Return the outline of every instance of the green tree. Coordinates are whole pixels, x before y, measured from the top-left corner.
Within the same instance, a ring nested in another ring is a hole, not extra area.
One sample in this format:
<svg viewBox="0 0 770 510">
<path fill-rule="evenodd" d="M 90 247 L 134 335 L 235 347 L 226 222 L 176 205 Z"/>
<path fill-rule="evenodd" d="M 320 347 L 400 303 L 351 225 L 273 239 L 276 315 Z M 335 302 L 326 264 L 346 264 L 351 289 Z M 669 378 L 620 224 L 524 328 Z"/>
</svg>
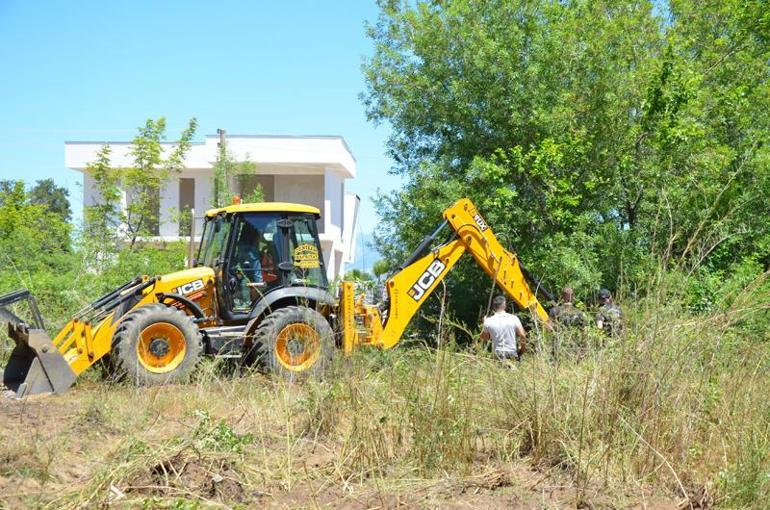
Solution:
<svg viewBox="0 0 770 510">
<path fill-rule="evenodd" d="M 88 165 L 86 171 L 92 176 L 95 191 L 99 194 L 99 199 L 95 205 L 86 208 L 86 233 L 100 249 L 108 249 L 125 239 L 132 249 L 139 239 L 158 234 L 161 196 L 163 185 L 173 174 L 181 172 L 184 166 L 184 158 L 189 149 L 197 127 L 196 119 L 191 119 L 177 141 L 165 149 L 163 143 L 166 137 L 166 120 L 162 117 L 157 120 L 148 119 L 131 142 L 131 149 L 129 153 L 133 160 L 133 165 L 126 168 L 114 168 L 110 161 L 111 148 L 105 145 L 99 152 L 95 161 Z M 120 206 L 123 192 L 127 198 L 125 207 Z"/>
<path fill-rule="evenodd" d="M 248 155 L 246 161 L 240 161 L 228 150 L 226 140 L 218 143 L 217 159 L 213 167 L 212 184 L 213 192 L 211 198 L 211 205 L 215 208 L 223 207 L 230 204 L 232 200 L 238 193 L 242 193 L 241 200 L 245 203 L 256 203 L 264 201 L 264 193 L 259 183 L 252 183 L 250 177 L 256 174 L 257 170 L 256 164 L 248 160 Z"/>
<path fill-rule="evenodd" d="M 705 263 L 725 268 L 746 257 L 767 257 L 768 223 L 751 211 L 768 210 L 768 63 L 767 10 L 758 2 L 661 3 L 630 1 L 567 2 L 510 0 L 486 1 L 482 10 L 474 0 L 440 2 L 380 1 L 380 17 L 368 30 L 375 44 L 374 56 L 363 66 L 368 88 L 363 98 L 370 121 L 390 123 L 394 130 L 387 147 L 405 187 L 378 199 L 383 222 L 376 236 L 380 250 L 394 266 L 439 222 L 442 210 L 463 195 L 475 201 L 506 245 L 519 251 L 530 269 L 553 288 L 569 283 L 585 293 L 601 284 L 613 287 L 623 280 L 632 285 L 642 283 L 647 267 L 659 259 L 689 271 Z M 472 320 L 487 292 L 487 279 L 468 263 L 447 282 L 463 319 Z"/>
<path fill-rule="evenodd" d="M 346 280 L 352 280 L 365 282 L 372 281 L 373 279 L 372 275 L 361 269 L 355 268 L 346 272 L 344 278 Z"/>
<path fill-rule="evenodd" d="M 389 272 L 390 268 L 386 260 L 380 259 L 375 262 L 372 267 L 372 272 L 378 282 Z"/>
<path fill-rule="evenodd" d="M 148 119 L 144 126 L 139 128 L 139 133 L 132 141 L 130 154 L 135 162 L 132 167 L 122 169 L 121 184 L 128 198 L 126 207 L 122 220 L 127 238 L 132 248 L 139 237 L 158 235 L 161 194 L 162 187 L 173 173 L 179 173 L 184 167 L 184 157 L 189 150 L 192 138 L 197 128 L 197 122 L 194 118 L 190 120 L 188 126 L 181 134 L 179 139 L 170 149 L 168 155 L 165 159 L 162 143 L 166 136 L 166 119 L 162 117 L 157 120 Z"/>
<path fill-rule="evenodd" d="M 94 188 L 99 194 L 98 200 L 92 205 L 84 208 L 83 237 L 84 246 L 89 253 L 93 253 L 98 269 L 103 270 L 105 258 L 119 251 L 121 242 L 121 223 L 122 219 L 121 208 L 120 170 L 112 168 L 110 157 L 112 150 L 109 145 L 105 145 L 97 152 L 96 159 L 88 164 L 85 170 L 90 176 L 94 183 Z"/>
<path fill-rule="evenodd" d="M 49 210 L 48 205 L 36 204 L 22 181 L 5 181 L 0 188 L 0 265 L 3 269 L 0 273 L 7 271 L 14 274 L 13 281 L 18 280 L 18 275 L 27 274 L 47 268 L 59 267 L 61 259 L 70 249 L 70 236 L 71 226 L 57 213 Z"/>
<path fill-rule="evenodd" d="M 0 180 L 0 200 L 4 200 L 11 195 L 18 181 L 10 180 Z"/>
<path fill-rule="evenodd" d="M 67 189 L 56 185 L 53 179 L 49 179 L 38 180 L 30 191 L 30 199 L 33 204 L 44 205 L 49 212 L 55 213 L 62 217 L 64 221 L 71 221 L 71 209 L 69 199 L 69 193 Z"/>
</svg>

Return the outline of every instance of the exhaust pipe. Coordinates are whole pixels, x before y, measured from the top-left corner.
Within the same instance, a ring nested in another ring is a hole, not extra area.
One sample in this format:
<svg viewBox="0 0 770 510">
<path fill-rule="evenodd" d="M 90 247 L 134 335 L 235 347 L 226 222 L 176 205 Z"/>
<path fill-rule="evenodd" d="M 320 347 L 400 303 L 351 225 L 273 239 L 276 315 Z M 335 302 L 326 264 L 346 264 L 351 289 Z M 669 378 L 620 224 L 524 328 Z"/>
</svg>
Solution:
<svg viewBox="0 0 770 510">
<path fill-rule="evenodd" d="M 0 321 L 8 321 L 8 333 L 16 345 L 3 372 L 3 384 L 19 398 L 31 395 L 45 393 L 63 393 L 75 383 L 76 375 L 43 328 L 43 322 L 34 299 L 27 289 L 0 296 Z M 23 300 L 27 301 L 37 326 L 31 329 L 26 323 L 5 307 L 9 305 Z"/>
</svg>

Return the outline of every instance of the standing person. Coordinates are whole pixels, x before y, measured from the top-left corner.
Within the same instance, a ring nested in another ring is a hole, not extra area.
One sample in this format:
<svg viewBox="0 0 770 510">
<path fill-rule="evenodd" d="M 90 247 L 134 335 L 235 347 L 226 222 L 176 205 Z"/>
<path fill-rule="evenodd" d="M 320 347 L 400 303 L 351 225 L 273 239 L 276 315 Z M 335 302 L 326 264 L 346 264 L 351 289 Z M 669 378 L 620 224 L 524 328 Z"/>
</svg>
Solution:
<svg viewBox="0 0 770 510">
<path fill-rule="evenodd" d="M 522 353 L 524 352 L 526 333 L 521 322 L 517 316 L 506 312 L 506 298 L 501 295 L 497 295 L 493 300 L 494 315 L 484 319 L 483 328 L 481 335 L 482 340 L 492 340 L 492 350 L 496 357 L 502 361 L 510 359 L 519 360 Z M 517 336 L 521 341 L 517 343 Z"/>
<path fill-rule="evenodd" d="M 618 334 L 622 329 L 623 315 L 621 309 L 613 303 L 612 294 L 608 289 L 602 288 L 598 294 L 600 306 L 596 315 L 596 327 L 609 335 Z"/>
<path fill-rule="evenodd" d="M 574 301 L 574 290 L 570 287 L 563 287 L 559 303 L 552 308 L 549 313 L 551 321 L 555 323 L 557 334 L 553 336 L 552 351 L 553 360 L 556 360 L 561 356 L 562 345 L 566 340 L 566 345 L 576 347 L 579 359 L 583 357 L 585 353 L 585 339 L 582 334 L 587 324 L 587 318 L 583 311 L 575 306 Z"/>
<path fill-rule="evenodd" d="M 575 306 L 574 301 L 574 290 L 570 287 L 563 287 L 561 295 L 561 299 L 559 303 L 551 309 L 549 314 L 552 320 L 556 323 L 566 327 L 583 328 L 586 324 L 586 316 L 580 309 Z"/>
</svg>

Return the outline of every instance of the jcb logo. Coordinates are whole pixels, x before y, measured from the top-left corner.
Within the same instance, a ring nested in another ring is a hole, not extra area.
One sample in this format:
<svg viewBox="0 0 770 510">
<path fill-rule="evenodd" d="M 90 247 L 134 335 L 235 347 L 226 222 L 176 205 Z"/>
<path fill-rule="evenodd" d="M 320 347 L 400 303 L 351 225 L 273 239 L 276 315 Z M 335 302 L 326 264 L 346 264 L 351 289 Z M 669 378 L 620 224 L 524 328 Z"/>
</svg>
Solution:
<svg viewBox="0 0 770 510">
<path fill-rule="evenodd" d="M 422 274 L 408 292 L 408 293 L 414 300 L 419 302 L 424 295 L 428 291 L 445 269 L 446 265 L 439 259 L 435 259 L 426 270 Z"/>
<path fill-rule="evenodd" d="M 483 232 L 489 228 L 487 223 L 486 222 L 478 212 L 476 212 L 473 217 L 474 221 L 476 222 L 479 227 L 481 232 Z"/>
<path fill-rule="evenodd" d="M 204 285 L 203 281 L 199 279 L 176 288 L 175 292 L 180 295 L 186 295 L 194 292 L 200 290 L 204 289 Z"/>
</svg>

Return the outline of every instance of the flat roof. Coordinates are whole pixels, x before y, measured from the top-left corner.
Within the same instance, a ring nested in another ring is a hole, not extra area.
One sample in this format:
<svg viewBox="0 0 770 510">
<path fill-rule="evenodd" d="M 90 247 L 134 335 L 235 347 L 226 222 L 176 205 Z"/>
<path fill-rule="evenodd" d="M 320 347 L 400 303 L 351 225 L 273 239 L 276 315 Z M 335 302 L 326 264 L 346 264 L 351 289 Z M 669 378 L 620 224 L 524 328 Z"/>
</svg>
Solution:
<svg viewBox="0 0 770 510">
<path fill-rule="evenodd" d="M 354 161 L 357 161 L 348 144 L 344 137 L 340 135 L 286 135 L 264 134 L 227 134 L 226 138 L 257 139 L 315 139 L 338 140 L 342 143 L 345 149 L 350 155 Z M 220 135 L 205 135 L 205 138 L 209 138 L 218 139 Z"/>
<path fill-rule="evenodd" d="M 258 165 L 293 165 L 313 170 L 332 171 L 347 179 L 356 177 L 356 159 L 344 138 L 337 135 L 274 135 L 256 134 L 252 135 L 232 134 L 227 137 L 228 148 L 235 160 L 250 161 Z M 101 147 L 107 144 L 113 148 L 110 155 L 111 167 L 129 167 L 133 165 L 133 159 L 131 155 L 132 141 L 104 141 L 65 141 L 65 166 L 82 172 L 95 160 Z M 213 168 L 217 157 L 219 136 L 206 134 L 202 141 L 193 142 L 184 158 L 184 169 L 206 170 Z M 161 144 L 163 151 L 167 156 L 170 148 L 176 146 L 176 142 L 166 141 Z"/>
<path fill-rule="evenodd" d="M 267 212 L 279 212 L 306 213 L 320 216 L 320 209 L 308 205 L 284 202 L 263 202 L 261 203 L 255 203 L 235 204 L 220 208 L 207 210 L 205 214 L 207 217 L 212 217 L 219 214 L 224 213 Z"/>
</svg>

